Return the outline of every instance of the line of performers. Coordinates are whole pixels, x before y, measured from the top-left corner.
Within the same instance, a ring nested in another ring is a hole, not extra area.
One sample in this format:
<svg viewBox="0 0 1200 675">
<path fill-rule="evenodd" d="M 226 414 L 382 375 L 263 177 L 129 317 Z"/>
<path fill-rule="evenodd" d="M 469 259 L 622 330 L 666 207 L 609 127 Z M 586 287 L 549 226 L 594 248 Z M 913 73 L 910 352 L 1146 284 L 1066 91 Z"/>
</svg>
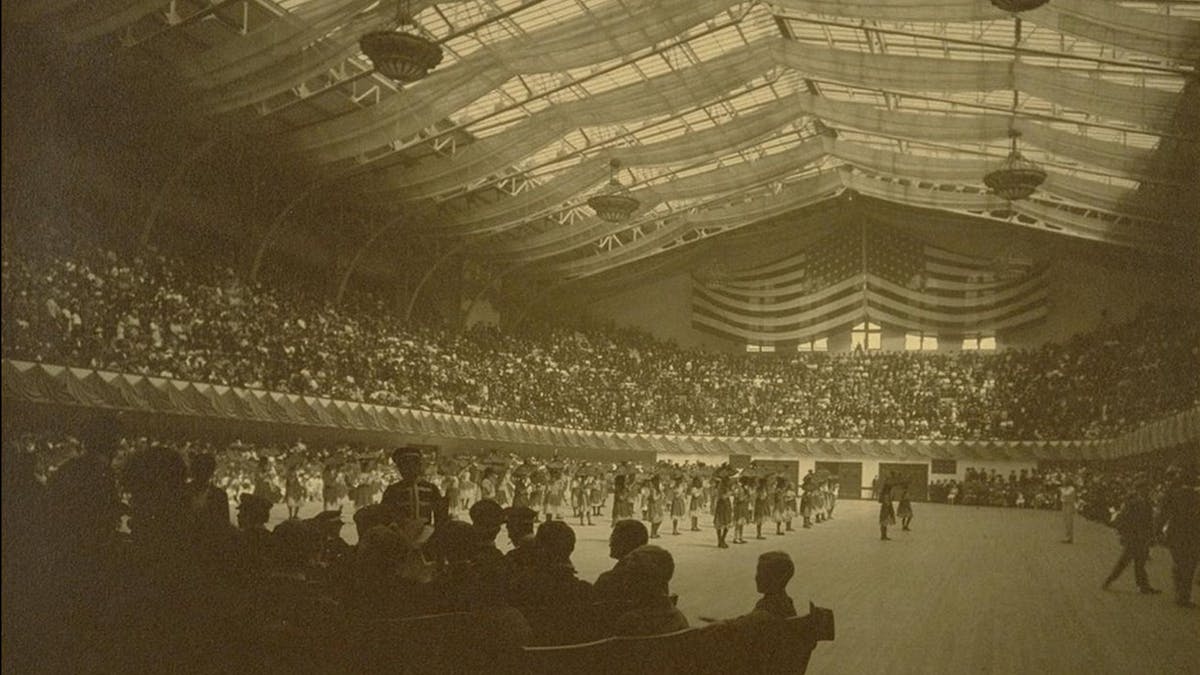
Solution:
<svg viewBox="0 0 1200 675">
<path fill-rule="evenodd" d="M 804 529 L 832 518 L 838 489 L 836 481 L 817 477 L 810 472 L 798 491 L 793 483 L 785 477 L 776 475 L 762 476 L 750 471 L 744 475 L 722 466 L 712 477 L 688 476 L 666 477 L 660 474 L 652 474 L 639 480 L 636 476 L 616 474 L 613 485 L 612 523 L 625 519 L 639 518 L 650 524 L 650 538 L 659 538 L 661 525 L 669 516 L 672 526 L 671 535 L 680 535 L 680 523 L 690 524 L 690 531 L 698 532 L 702 515 L 711 514 L 718 548 L 728 548 L 730 543 L 746 544 L 745 527 L 754 525 L 756 539 L 764 540 L 763 527 L 775 524 L 775 534 L 781 536 L 793 530 L 793 520 L 800 516 Z"/>
</svg>

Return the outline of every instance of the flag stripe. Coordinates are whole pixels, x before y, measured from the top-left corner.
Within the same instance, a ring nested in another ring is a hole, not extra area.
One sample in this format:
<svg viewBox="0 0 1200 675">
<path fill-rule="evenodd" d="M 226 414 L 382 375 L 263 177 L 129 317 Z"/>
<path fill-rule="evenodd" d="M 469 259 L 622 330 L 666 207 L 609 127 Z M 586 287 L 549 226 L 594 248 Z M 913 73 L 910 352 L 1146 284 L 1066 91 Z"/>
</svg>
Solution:
<svg viewBox="0 0 1200 675">
<path fill-rule="evenodd" d="M 698 328 L 736 339 L 752 339 L 767 343 L 809 338 L 865 317 L 907 330 L 944 330 L 953 333 L 995 332 L 1041 319 L 1047 313 L 1049 267 L 1007 257 L 992 260 L 954 252 L 922 243 L 889 226 L 864 226 L 859 229 L 845 228 L 815 242 L 806 249 L 728 277 L 711 279 L 705 284 L 693 278 L 693 324 Z"/>
</svg>

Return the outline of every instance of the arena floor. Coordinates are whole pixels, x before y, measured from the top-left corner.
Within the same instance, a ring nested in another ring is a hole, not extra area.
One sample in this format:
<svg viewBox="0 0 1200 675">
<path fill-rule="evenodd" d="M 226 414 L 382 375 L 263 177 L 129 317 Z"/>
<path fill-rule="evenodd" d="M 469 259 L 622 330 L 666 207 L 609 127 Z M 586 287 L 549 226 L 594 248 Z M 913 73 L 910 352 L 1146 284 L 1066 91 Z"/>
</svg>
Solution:
<svg viewBox="0 0 1200 675">
<path fill-rule="evenodd" d="M 1076 518 L 1076 544 L 1061 544 L 1060 517 L 1056 512 L 918 504 L 912 532 L 892 531 L 893 541 L 879 541 L 876 503 L 850 500 L 839 503 L 834 520 L 807 530 L 756 540 L 717 550 L 710 522 L 701 521 L 704 532 L 664 536 L 656 542 L 673 553 L 677 566 L 671 590 L 679 595 L 679 608 L 697 625 L 701 616 L 726 617 L 746 612 L 755 604 L 754 566 L 760 552 L 778 549 L 791 553 L 798 570 L 788 589 L 802 614 L 810 601 L 835 611 L 837 640 L 817 647 L 809 672 L 815 673 L 1149 674 L 1200 673 L 1200 611 L 1180 609 L 1171 602 L 1170 557 L 1166 549 L 1154 548 L 1148 570 L 1152 584 L 1165 592 L 1158 596 L 1141 596 L 1135 588 L 1132 568 L 1106 592 L 1099 586 L 1120 551 L 1113 530 Z M 581 578 L 591 580 L 613 564 L 607 557 L 607 520 L 604 525 L 576 528 L 578 543 L 574 559 Z M 277 506 L 276 520 L 287 514 Z M 353 526 L 343 532 L 352 539 Z"/>
</svg>

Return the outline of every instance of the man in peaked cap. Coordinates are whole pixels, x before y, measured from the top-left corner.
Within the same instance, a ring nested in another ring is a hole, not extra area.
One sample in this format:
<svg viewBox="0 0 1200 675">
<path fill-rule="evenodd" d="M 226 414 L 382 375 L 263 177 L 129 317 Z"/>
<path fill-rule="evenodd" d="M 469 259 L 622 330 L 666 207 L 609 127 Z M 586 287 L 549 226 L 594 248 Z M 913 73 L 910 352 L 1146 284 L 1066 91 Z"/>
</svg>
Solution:
<svg viewBox="0 0 1200 675">
<path fill-rule="evenodd" d="M 412 446 L 404 446 L 393 451 L 391 458 L 401 476 L 399 481 L 388 486 L 383 495 L 381 503 L 395 513 L 412 518 L 418 518 L 435 527 L 439 526 L 449 520 L 448 505 L 436 486 L 422 478 L 422 455 L 420 449 Z M 415 497 L 418 513 L 413 513 Z"/>
</svg>

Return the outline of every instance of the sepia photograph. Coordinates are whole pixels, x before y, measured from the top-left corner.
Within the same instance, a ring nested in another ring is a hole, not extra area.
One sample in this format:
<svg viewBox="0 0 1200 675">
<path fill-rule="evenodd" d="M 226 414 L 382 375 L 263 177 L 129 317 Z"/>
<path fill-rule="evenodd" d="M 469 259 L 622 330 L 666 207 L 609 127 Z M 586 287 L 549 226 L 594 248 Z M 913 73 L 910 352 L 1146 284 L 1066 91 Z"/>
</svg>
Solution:
<svg viewBox="0 0 1200 675">
<path fill-rule="evenodd" d="M 1200 0 L 5 0 L 2 16 L 1 346 L 3 675 L 311 674 L 662 675 L 1200 675 Z"/>
</svg>

